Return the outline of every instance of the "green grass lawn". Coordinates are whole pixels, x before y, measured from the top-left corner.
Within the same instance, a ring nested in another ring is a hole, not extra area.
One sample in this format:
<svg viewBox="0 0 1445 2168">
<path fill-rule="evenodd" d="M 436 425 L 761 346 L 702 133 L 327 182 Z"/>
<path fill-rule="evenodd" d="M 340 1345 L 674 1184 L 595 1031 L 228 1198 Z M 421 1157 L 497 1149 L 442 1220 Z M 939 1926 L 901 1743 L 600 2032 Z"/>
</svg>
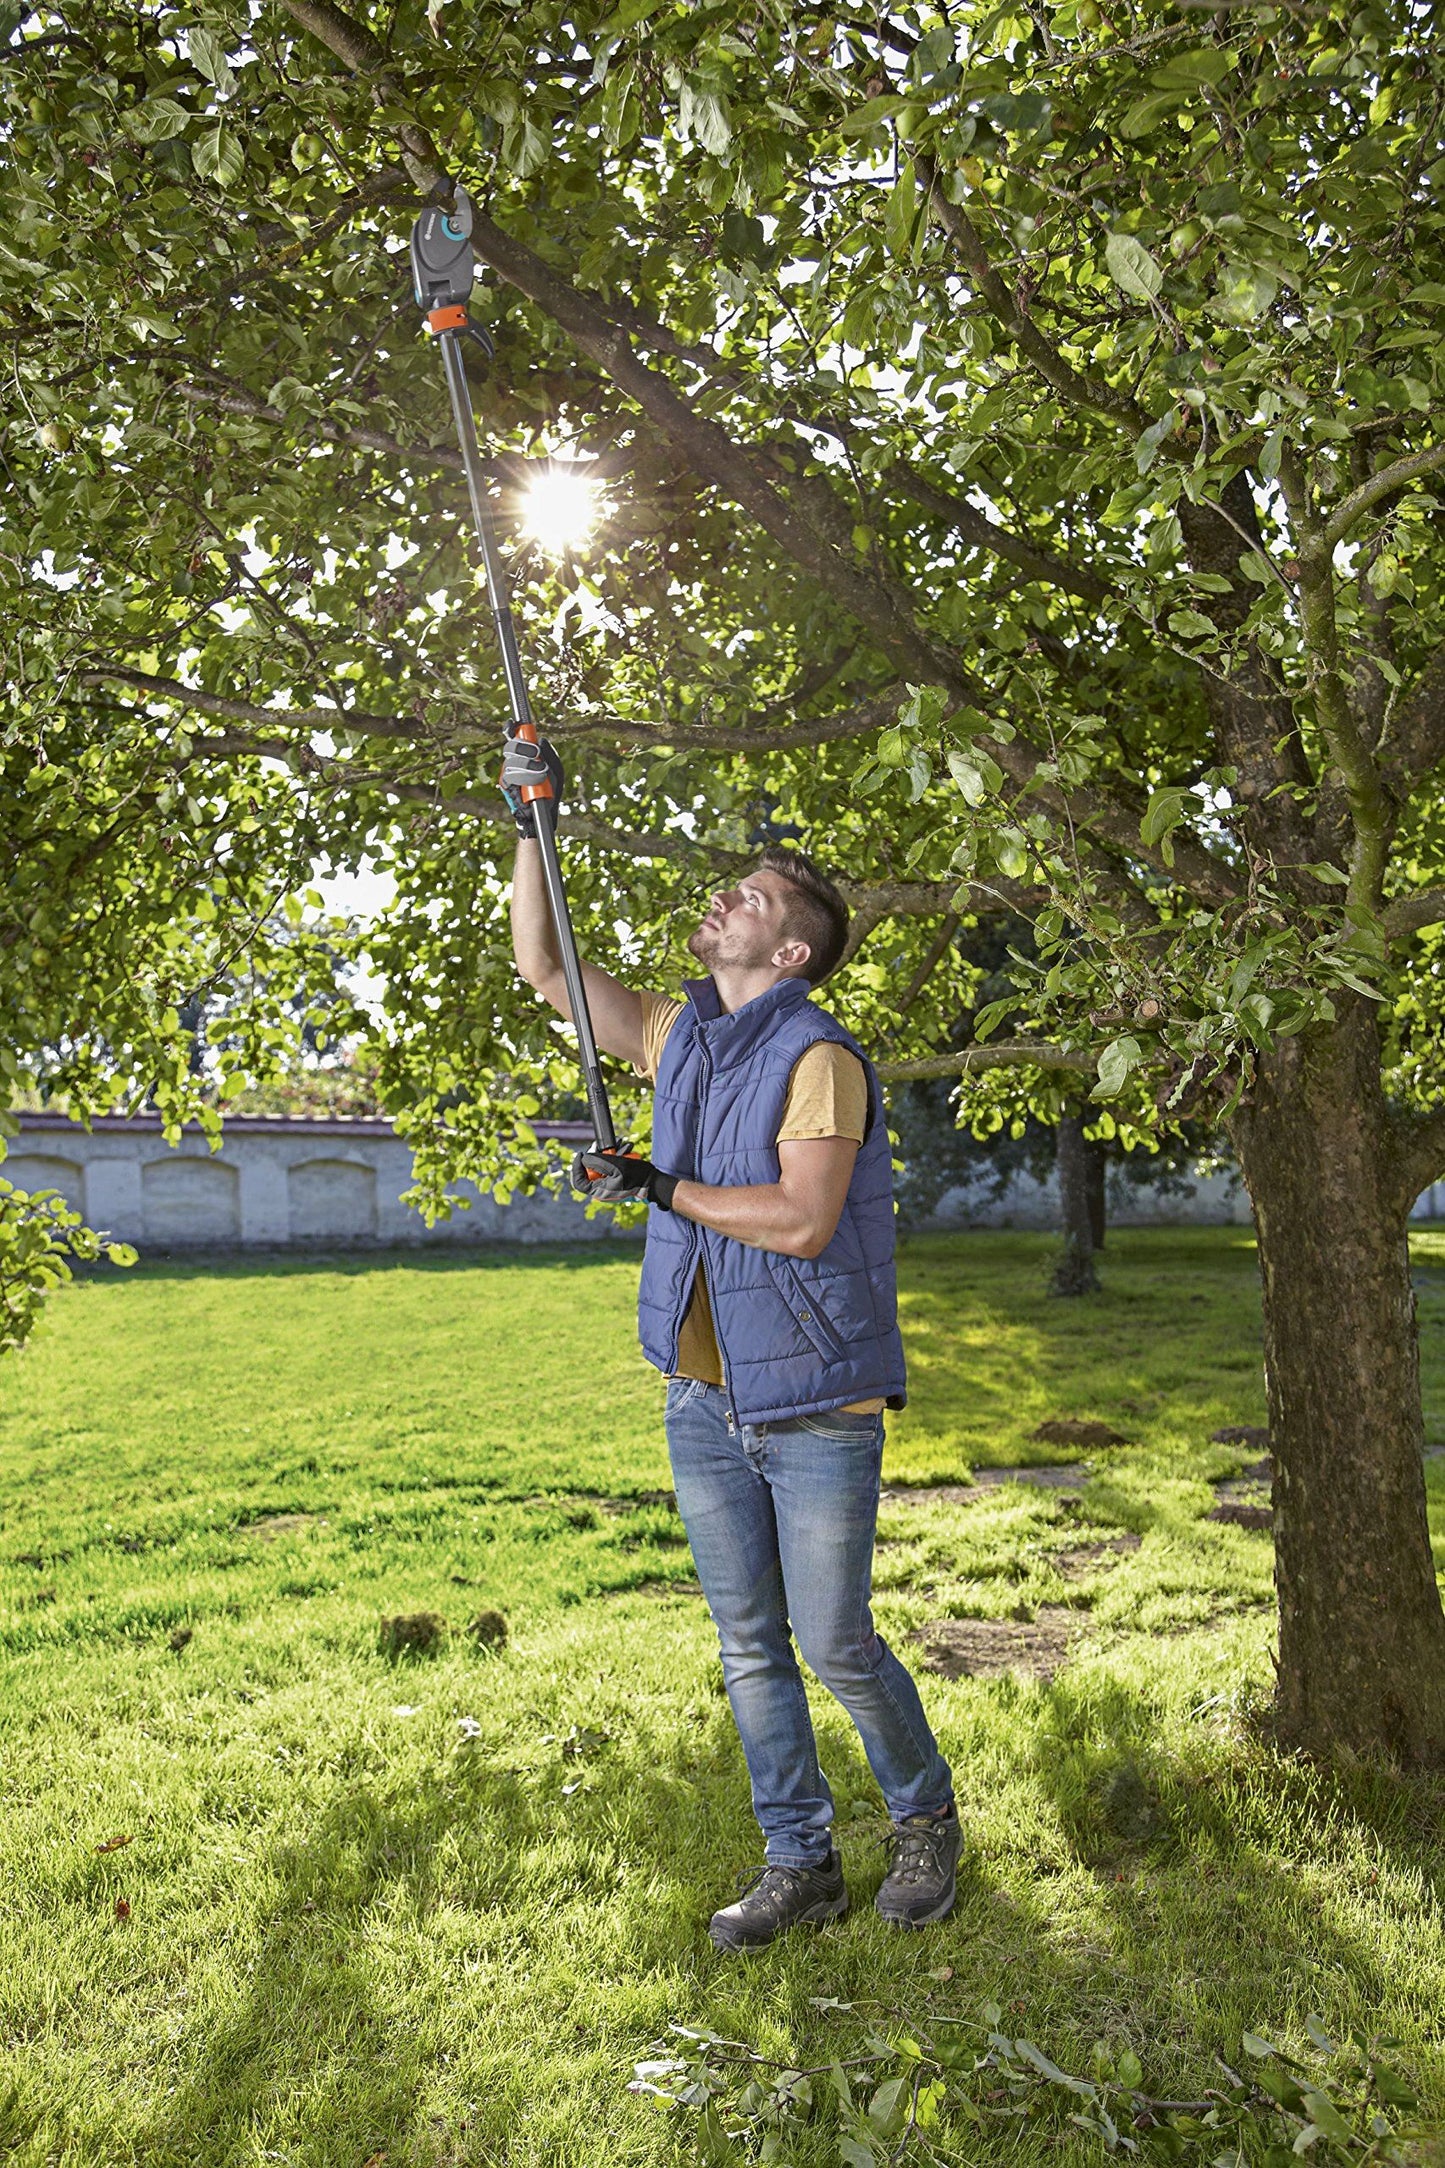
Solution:
<svg viewBox="0 0 1445 2168">
<path fill-rule="evenodd" d="M 758 1850 L 710 1626 L 667 1493 L 658 1383 L 634 1347 L 635 1257 L 575 1253 L 144 1266 L 70 1289 L 35 1347 L 0 1373 L 0 2152 L 5 2163 L 565 2168 L 696 2159 L 696 2124 L 626 2090 L 671 2023 L 714 2030 L 795 2067 L 823 2067 L 911 2024 L 932 2038 L 985 2003 L 1071 2073 L 1132 2048 L 1153 2095 L 1196 2099 L 1239 2057 L 1243 2029 L 1301 2049 L 1308 2020 L 1390 2037 L 1424 2096 L 1424 2128 L 1445 2129 L 1442 1787 L 1362 1772 L 1335 1778 L 1268 1754 L 1249 1719 L 1267 1691 L 1272 1627 L 1268 1538 L 1204 1519 L 1216 1479 L 1252 1457 L 1208 1433 L 1263 1419 L 1254 1250 L 1241 1229 L 1112 1235 L 1100 1299 L 1065 1305 L 1046 1298 L 1046 1238 L 1004 1234 L 912 1240 L 902 1260 L 914 1403 L 890 1428 L 890 1481 L 958 1485 L 971 1468 L 1059 1458 L 1028 1435 L 1045 1416 L 1103 1417 L 1132 1442 L 1096 1455 L 1081 1496 L 1004 1484 L 981 1503 L 885 1504 L 876 1608 L 893 1641 L 938 1618 L 1073 1617 L 1074 1652 L 1054 1683 L 924 1676 L 924 1695 L 956 1772 L 970 1846 L 956 1915 L 926 1935 L 890 1936 L 868 1904 L 882 1867 L 875 1795 L 851 1727 L 823 1694 L 814 1698 L 857 1908 L 842 1926 L 740 1962 L 712 1953 L 705 1920 Z M 1103 2153 L 1057 2085 L 1019 2096 L 961 2076 L 928 2139 L 945 2162 L 1083 2163 Z M 1445 1426 L 1445 1238 L 1421 1236 L 1416 1255 L 1431 1439 Z M 380 1617 L 427 1609 L 452 1628 L 439 1653 L 394 1660 L 379 1649 Z M 800 2164 L 840 2160 L 832 2112 L 821 2112 L 774 2155 Z M 1066 1579 L 1056 1554 L 1129 1531 L 1139 1546 Z M 487 1607 L 510 1621 L 505 1651 L 480 1651 L 464 1630 Z M 1432 1503 L 1445 1534 L 1445 1462 L 1429 1462 Z M 1222 2151 L 1207 2133 L 1181 2141 L 1201 2168 Z"/>
</svg>

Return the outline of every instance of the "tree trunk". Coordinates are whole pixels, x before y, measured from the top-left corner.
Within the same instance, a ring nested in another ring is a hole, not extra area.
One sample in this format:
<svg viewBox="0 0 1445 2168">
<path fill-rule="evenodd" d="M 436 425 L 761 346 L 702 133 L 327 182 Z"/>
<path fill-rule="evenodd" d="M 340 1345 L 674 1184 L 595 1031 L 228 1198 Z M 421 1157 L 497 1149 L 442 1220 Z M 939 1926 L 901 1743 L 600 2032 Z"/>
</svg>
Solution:
<svg viewBox="0 0 1445 2168">
<path fill-rule="evenodd" d="M 1276 1718 L 1282 1741 L 1321 1755 L 1385 1755 L 1406 1767 L 1445 1767 L 1445 1627 L 1427 1528 L 1418 1350 L 1406 1237 L 1409 1204 L 1380 1083 L 1378 1033 L 1369 1004 L 1353 1000 L 1336 1025 L 1305 1040 L 1286 1040 L 1260 1064 L 1256 1085 L 1230 1126 L 1254 1208 L 1263 1291 L 1265 1376 L 1274 1467 L 1275 1577 L 1280 1608 Z"/>
<path fill-rule="evenodd" d="M 1106 1191 L 1107 1157 L 1104 1145 L 1098 1141 L 1086 1140 L 1084 1146 L 1086 1158 L 1090 1225 L 1093 1248 L 1097 1252 L 1105 1246 L 1107 1229 L 1107 1202 Z"/>
<path fill-rule="evenodd" d="M 1099 1283 L 1095 1268 L 1088 1163 L 1082 1115 L 1069 1110 L 1060 1117 L 1056 1129 L 1056 1159 L 1065 1244 L 1055 1268 L 1050 1292 L 1059 1296 L 1076 1296 L 1098 1291 Z"/>
</svg>

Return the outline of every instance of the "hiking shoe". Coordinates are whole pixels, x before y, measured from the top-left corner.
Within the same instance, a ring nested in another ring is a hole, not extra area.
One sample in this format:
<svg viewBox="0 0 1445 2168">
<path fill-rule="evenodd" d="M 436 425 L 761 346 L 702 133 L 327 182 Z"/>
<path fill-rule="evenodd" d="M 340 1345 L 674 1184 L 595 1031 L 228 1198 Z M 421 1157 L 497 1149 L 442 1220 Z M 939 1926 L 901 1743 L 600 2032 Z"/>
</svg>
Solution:
<svg viewBox="0 0 1445 2168">
<path fill-rule="evenodd" d="M 893 1852 L 889 1872 L 875 1898 L 875 1910 L 892 1925 L 917 1928 L 943 1919 L 955 1903 L 957 1866 L 961 1845 L 961 1824 L 955 1809 L 947 1818 L 921 1814 L 892 1825 L 889 1841 Z"/>
<path fill-rule="evenodd" d="M 709 1931 L 714 1944 L 720 1951 L 763 1948 L 784 1931 L 798 1924 L 819 1925 L 845 1916 L 850 1902 L 838 1853 L 833 1849 L 825 1863 L 812 1869 L 768 1864 L 758 1871 L 735 1902 L 713 1913 Z"/>
</svg>

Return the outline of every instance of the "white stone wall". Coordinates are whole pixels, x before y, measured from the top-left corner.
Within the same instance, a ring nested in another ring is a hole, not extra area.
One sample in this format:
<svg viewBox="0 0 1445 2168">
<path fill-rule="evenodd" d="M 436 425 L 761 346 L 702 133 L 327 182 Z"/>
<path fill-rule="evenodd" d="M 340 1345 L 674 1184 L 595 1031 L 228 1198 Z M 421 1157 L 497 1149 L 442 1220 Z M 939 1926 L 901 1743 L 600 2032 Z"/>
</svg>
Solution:
<svg viewBox="0 0 1445 2168">
<path fill-rule="evenodd" d="M 1249 1201 L 1241 1183 L 1219 1172 L 1191 1177 L 1194 1195 L 1184 1196 L 1135 1184 L 1111 1173 L 1107 1182 L 1106 1205 L 1109 1225 L 1200 1225 L 1249 1224 Z M 1061 1223 L 1057 1183 L 1052 1177 L 1042 1182 L 1020 1170 L 997 1195 L 992 1179 L 982 1177 L 975 1185 L 958 1185 L 945 1193 L 928 1225 L 938 1228 L 1014 1228 L 1024 1230 L 1055 1230 Z"/>
<path fill-rule="evenodd" d="M 432 1227 L 401 1198 L 411 1182 L 411 1152 L 384 1121 L 234 1117 L 226 1122 L 222 1147 L 214 1155 L 199 1132 L 186 1132 L 176 1146 L 168 1145 L 153 1117 L 100 1119 L 89 1132 L 62 1117 L 27 1113 L 0 1166 L 0 1174 L 22 1190 L 56 1189 L 93 1226 L 145 1250 L 290 1245 L 363 1246 L 371 1243 L 449 1245 L 491 1241 L 534 1243 L 622 1239 L 610 1213 L 589 1218 L 574 1200 L 541 1195 L 500 1206 L 469 1183 L 457 1183 L 454 1194 L 471 1205 Z M 539 1133 L 570 1146 L 591 1136 L 578 1125 L 539 1125 Z"/>
</svg>

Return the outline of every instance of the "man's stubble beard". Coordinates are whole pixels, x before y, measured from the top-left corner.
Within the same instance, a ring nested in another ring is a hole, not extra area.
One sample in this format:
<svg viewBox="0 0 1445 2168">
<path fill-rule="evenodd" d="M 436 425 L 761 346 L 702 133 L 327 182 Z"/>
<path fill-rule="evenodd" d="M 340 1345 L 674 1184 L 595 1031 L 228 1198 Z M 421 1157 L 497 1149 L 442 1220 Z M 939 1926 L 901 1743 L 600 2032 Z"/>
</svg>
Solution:
<svg viewBox="0 0 1445 2168">
<path fill-rule="evenodd" d="M 745 937 L 737 942 L 729 941 L 727 929 L 700 924 L 687 939 L 686 948 L 710 973 L 720 966 L 738 966 L 746 968 L 757 968 L 768 963 L 773 952 L 771 946 L 764 952 L 750 953 L 752 946 Z"/>
<path fill-rule="evenodd" d="M 687 938 L 685 945 L 689 953 L 708 970 L 714 959 L 714 947 L 715 937 L 711 934 L 711 930 L 699 925 Z"/>
</svg>

